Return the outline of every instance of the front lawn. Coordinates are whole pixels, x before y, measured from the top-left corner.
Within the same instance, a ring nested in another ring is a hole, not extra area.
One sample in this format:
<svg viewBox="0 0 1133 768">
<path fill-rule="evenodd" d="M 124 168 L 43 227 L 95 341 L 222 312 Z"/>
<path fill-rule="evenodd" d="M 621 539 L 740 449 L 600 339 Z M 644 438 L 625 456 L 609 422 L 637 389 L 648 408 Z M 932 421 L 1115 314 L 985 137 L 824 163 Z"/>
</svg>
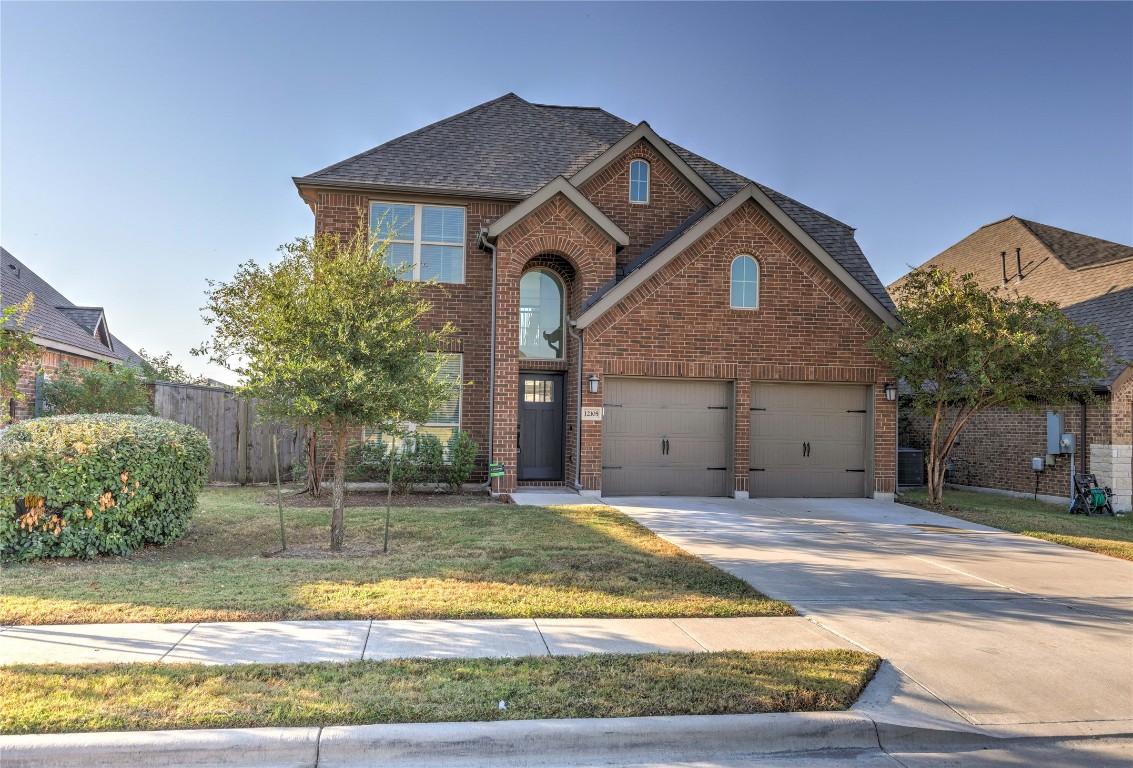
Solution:
<svg viewBox="0 0 1133 768">
<path fill-rule="evenodd" d="M 947 490 L 943 494 L 942 506 L 929 505 L 927 489 L 914 489 L 903 493 L 901 502 L 972 522 L 1118 558 L 1133 560 L 1133 516 L 1127 514 L 1119 517 L 1089 517 L 1069 514 L 1066 506 L 1004 495 Z"/>
<path fill-rule="evenodd" d="M 878 658 L 870 654 L 845 650 L 742 653 L 609 655 L 495 659 L 361 661 L 342 664 L 246 665 L 222 666 L 145 664 L 74 666 L 21 666 L 0 668 L 0 733 L 34 733 L 282 726 L 319 726 L 395 723 L 846 710 L 877 671 Z"/>
<path fill-rule="evenodd" d="M 328 551 L 330 506 L 308 507 L 301 497 L 285 510 L 289 552 L 283 556 L 263 556 L 279 548 L 278 512 L 264 488 L 209 488 L 203 492 L 188 535 L 167 547 L 148 548 L 126 558 L 104 558 L 93 561 L 52 561 L 6 566 L 0 574 L 0 624 L 239 621 L 301 619 L 512 618 L 524 617 L 696 617 L 792 615 L 790 606 L 761 595 L 747 584 L 668 543 L 614 509 L 600 505 L 549 509 L 494 503 L 484 497 L 411 497 L 412 505 L 394 508 L 389 556 L 380 554 L 385 508 L 353 505 L 346 510 L 347 552 L 332 556 Z"/>
</svg>

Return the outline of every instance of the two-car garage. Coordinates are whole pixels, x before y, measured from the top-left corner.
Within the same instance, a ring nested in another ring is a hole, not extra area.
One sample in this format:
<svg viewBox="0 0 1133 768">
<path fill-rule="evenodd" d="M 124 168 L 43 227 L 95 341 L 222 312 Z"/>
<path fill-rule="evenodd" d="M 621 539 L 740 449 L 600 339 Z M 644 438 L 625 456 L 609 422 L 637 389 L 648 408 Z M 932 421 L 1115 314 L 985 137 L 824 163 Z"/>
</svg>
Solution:
<svg viewBox="0 0 1133 768">
<path fill-rule="evenodd" d="M 731 496 L 733 485 L 735 411 L 734 382 L 721 380 L 661 379 L 638 377 L 609 377 L 605 383 L 603 430 L 602 493 L 609 496 L 634 495 Z M 867 495 L 871 473 L 872 443 L 870 388 L 864 385 L 758 382 L 751 385 L 749 465 L 749 490 L 752 496 L 858 497 Z"/>
</svg>

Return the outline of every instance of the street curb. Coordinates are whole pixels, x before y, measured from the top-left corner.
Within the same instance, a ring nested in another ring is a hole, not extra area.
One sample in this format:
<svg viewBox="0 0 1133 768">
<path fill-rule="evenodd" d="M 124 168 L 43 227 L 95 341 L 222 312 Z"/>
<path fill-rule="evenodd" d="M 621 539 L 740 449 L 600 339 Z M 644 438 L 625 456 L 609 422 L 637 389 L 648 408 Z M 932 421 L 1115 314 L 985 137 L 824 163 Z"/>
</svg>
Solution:
<svg viewBox="0 0 1133 768">
<path fill-rule="evenodd" d="M 86 768 L 132 765 L 165 768 L 211 765 L 239 768 L 342 768 L 381 766 L 432 766 L 452 763 L 498 765 L 501 759 L 520 761 L 524 765 L 577 763 L 585 764 L 612 759 L 664 758 L 669 755 L 687 759 L 723 754 L 766 754 L 840 749 L 875 750 L 879 747 L 873 722 L 864 715 L 842 712 L 587 719 L 372 725 L 319 728 L 275 728 L 0 736 L 0 763 L 6 768 L 53 768 L 64 765 L 81 765 Z"/>
<path fill-rule="evenodd" d="M 80 765 L 84 768 L 107 768 L 132 765 L 160 767 L 221 766 L 229 768 L 310 768 L 317 764 L 320 728 L 305 728 L 261 728 L 28 735 L 0 736 L 0 764 L 7 768 L 57 768 L 61 766 Z"/>
<path fill-rule="evenodd" d="M 445 764 L 458 759 L 497 764 L 500 759 L 518 760 L 527 765 L 542 763 L 592 764 L 596 761 L 639 759 L 645 753 L 651 761 L 673 756 L 687 761 L 724 754 L 764 754 L 841 749 L 879 749 L 873 722 L 866 716 L 848 713 L 783 713 L 759 715 L 722 715 L 516 721 L 480 723 L 385 725 L 324 728 L 320 742 L 319 768 L 361 768 L 376 765 L 404 767 Z"/>
<path fill-rule="evenodd" d="M 851 712 L 678 716 L 373 725 L 359 726 L 226 729 L 0 736 L 0 764 L 5 768 L 54 768 L 72 765 L 94 768 L 129 765 L 150 768 L 193 768 L 200 765 L 230 768 L 357 768 L 379 766 L 410 768 L 440 765 L 482 766 L 594 765 L 613 761 L 623 763 L 708 760 L 721 757 L 824 752 L 926 752 L 1009 746 L 1018 743 L 1133 736 L 1129 722 L 1071 735 L 1015 735 L 880 722 L 863 713 Z"/>
</svg>

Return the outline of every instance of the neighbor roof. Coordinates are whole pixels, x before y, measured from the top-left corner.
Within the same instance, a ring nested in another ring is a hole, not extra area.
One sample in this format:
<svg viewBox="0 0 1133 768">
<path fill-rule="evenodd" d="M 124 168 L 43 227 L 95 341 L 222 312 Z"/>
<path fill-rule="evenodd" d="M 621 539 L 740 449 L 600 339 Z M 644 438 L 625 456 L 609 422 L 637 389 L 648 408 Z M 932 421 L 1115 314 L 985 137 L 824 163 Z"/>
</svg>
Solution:
<svg viewBox="0 0 1133 768">
<path fill-rule="evenodd" d="M 22 262 L 5 249 L 0 248 L 0 293 L 5 307 L 20 302 L 30 293 L 34 296 L 33 309 L 24 326 L 32 330 L 38 344 L 83 356 L 124 362 L 131 365 L 141 364 L 138 355 L 113 335 L 109 333 L 110 347 L 98 339 L 98 327 L 106 328 L 104 311 L 98 307 L 79 307 L 65 297 Z"/>
<path fill-rule="evenodd" d="M 971 274 L 983 289 L 999 288 L 1009 294 L 1024 295 L 1039 301 L 1054 301 L 1076 324 L 1096 323 L 1112 345 L 1118 358 L 1133 360 L 1133 248 L 1010 215 L 982 227 L 922 265 Z M 1102 383 L 1110 387 L 1128 366 L 1116 366 Z M 896 293 L 907 274 L 890 286 Z"/>
<path fill-rule="evenodd" d="M 395 139 L 323 169 L 294 180 L 297 186 L 354 187 L 523 200 L 559 176 L 570 178 L 638 127 L 600 108 L 531 104 L 511 92 L 498 98 Z M 894 305 L 854 238 L 853 228 L 760 184 L 759 188 L 890 312 Z M 661 139 L 724 200 L 754 182 L 673 143 Z"/>
<path fill-rule="evenodd" d="M 1070 269 L 1087 269 L 1114 263 L 1133 258 L 1133 247 L 1023 219 L 1018 220 L 1047 246 L 1049 250 Z"/>
</svg>

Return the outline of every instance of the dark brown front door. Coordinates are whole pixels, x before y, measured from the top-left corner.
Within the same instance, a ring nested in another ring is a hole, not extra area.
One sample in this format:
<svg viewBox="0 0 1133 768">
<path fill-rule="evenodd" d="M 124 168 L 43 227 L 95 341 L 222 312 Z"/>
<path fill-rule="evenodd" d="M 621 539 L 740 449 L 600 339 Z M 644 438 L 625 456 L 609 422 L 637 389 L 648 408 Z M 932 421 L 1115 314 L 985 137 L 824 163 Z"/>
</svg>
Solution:
<svg viewBox="0 0 1133 768">
<path fill-rule="evenodd" d="M 561 481 L 563 476 L 564 378 L 562 374 L 543 374 L 525 373 L 520 375 L 519 409 L 518 460 L 518 480 Z"/>
</svg>

